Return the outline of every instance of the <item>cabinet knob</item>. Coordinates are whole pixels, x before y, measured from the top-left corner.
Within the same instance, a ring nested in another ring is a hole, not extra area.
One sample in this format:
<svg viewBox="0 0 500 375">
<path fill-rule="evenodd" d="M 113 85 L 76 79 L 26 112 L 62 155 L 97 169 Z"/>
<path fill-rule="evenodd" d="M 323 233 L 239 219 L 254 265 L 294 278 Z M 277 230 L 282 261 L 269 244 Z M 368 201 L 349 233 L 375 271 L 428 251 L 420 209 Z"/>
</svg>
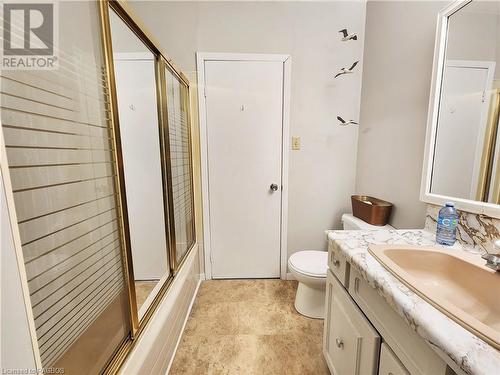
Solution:
<svg viewBox="0 0 500 375">
<path fill-rule="evenodd" d="M 343 349 L 344 345 L 343 340 L 341 338 L 337 338 L 336 341 L 336 343 L 337 347 Z"/>
<path fill-rule="evenodd" d="M 339 267 L 340 265 L 340 261 L 335 259 L 334 258 L 333 262 L 332 262 L 335 267 Z"/>
</svg>

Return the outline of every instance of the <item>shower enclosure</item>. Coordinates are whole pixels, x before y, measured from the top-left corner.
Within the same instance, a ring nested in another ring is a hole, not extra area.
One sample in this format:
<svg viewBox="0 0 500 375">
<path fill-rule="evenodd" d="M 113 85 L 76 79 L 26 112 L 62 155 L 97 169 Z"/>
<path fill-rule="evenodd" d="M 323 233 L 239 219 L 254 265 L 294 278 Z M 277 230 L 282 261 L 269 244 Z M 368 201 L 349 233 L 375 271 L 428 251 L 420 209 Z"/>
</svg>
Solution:
<svg viewBox="0 0 500 375">
<path fill-rule="evenodd" d="M 111 1 L 59 1 L 58 6 L 58 68 L 54 70 L 2 70 L 1 75 L 1 103 L 2 141 L 7 157 L 2 163 L 10 172 L 2 178 L 7 179 L 15 205 L 12 209 L 19 233 L 25 270 L 24 281 L 27 286 L 35 327 L 37 367 L 42 368 L 65 368 L 65 373 L 92 374 L 116 370 L 156 308 L 186 256 L 195 243 L 192 169 L 189 112 L 189 81 L 174 67 L 122 3 Z"/>
</svg>

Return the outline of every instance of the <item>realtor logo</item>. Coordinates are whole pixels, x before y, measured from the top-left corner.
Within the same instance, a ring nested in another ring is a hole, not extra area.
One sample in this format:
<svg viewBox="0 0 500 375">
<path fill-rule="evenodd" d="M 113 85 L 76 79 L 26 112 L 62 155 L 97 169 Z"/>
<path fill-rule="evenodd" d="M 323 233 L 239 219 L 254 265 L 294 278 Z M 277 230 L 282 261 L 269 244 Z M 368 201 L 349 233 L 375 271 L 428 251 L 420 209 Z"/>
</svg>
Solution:
<svg viewBox="0 0 500 375">
<path fill-rule="evenodd" d="M 56 67 L 57 58 L 54 54 L 56 50 L 56 4 L 49 2 L 29 3 L 17 2 L 3 3 L 3 44 L 2 69 L 20 69 L 24 70 L 55 69 Z"/>
</svg>

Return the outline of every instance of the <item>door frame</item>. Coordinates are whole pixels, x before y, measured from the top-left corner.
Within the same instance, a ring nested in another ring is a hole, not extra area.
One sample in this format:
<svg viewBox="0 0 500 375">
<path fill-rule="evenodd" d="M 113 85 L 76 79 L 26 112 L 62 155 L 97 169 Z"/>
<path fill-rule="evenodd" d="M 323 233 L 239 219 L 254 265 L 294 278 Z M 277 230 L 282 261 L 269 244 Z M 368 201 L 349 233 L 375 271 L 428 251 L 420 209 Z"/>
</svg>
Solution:
<svg viewBox="0 0 500 375">
<path fill-rule="evenodd" d="M 214 53 L 196 52 L 199 117 L 200 137 L 201 175 L 203 224 L 205 279 L 212 279 L 211 248 L 211 235 L 208 159 L 208 132 L 206 114 L 205 75 L 205 61 L 264 61 L 281 62 L 283 66 L 283 97 L 282 114 L 281 181 L 282 187 L 281 191 L 280 234 L 280 276 L 284 281 L 287 277 L 287 238 L 288 204 L 288 178 L 289 150 L 290 104 L 291 56 L 280 54 L 257 54 L 235 53 Z"/>
</svg>

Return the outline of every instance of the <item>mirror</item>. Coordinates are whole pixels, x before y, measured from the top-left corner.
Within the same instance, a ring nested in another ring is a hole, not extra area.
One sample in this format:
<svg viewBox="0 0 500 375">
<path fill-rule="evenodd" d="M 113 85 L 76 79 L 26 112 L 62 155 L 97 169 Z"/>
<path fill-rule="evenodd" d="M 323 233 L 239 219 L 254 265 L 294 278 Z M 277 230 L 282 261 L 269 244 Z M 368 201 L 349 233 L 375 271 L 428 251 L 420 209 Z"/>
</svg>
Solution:
<svg viewBox="0 0 500 375">
<path fill-rule="evenodd" d="M 170 274 L 170 268 L 168 264 L 165 205 L 163 191 L 162 154 L 160 142 L 161 136 L 159 124 L 156 79 L 156 57 L 114 11 L 110 9 L 109 13 L 116 85 L 119 126 L 120 132 L 128 219 L 137 304 L 139 319 L 143 316 L 154 297 Z"/>
<path fill-rule="evenodd" d="M 433 93 L 435 104 L 431 107 L 433 123 L 429 128 L 432 133 L 429 148 L 429 162 L 430 174 L 426 193 L 452 200 L 464 200 L 496 204 L 500 203 L 500 133 L 499 128 L 500 84 L 500 2 L 469 1 L 453 4 L 441 13 L 441 25 L 438 25 L 438 47 L 436 51 L 438 58 L 434 79 L 437 92 Z"/>
</svg>

